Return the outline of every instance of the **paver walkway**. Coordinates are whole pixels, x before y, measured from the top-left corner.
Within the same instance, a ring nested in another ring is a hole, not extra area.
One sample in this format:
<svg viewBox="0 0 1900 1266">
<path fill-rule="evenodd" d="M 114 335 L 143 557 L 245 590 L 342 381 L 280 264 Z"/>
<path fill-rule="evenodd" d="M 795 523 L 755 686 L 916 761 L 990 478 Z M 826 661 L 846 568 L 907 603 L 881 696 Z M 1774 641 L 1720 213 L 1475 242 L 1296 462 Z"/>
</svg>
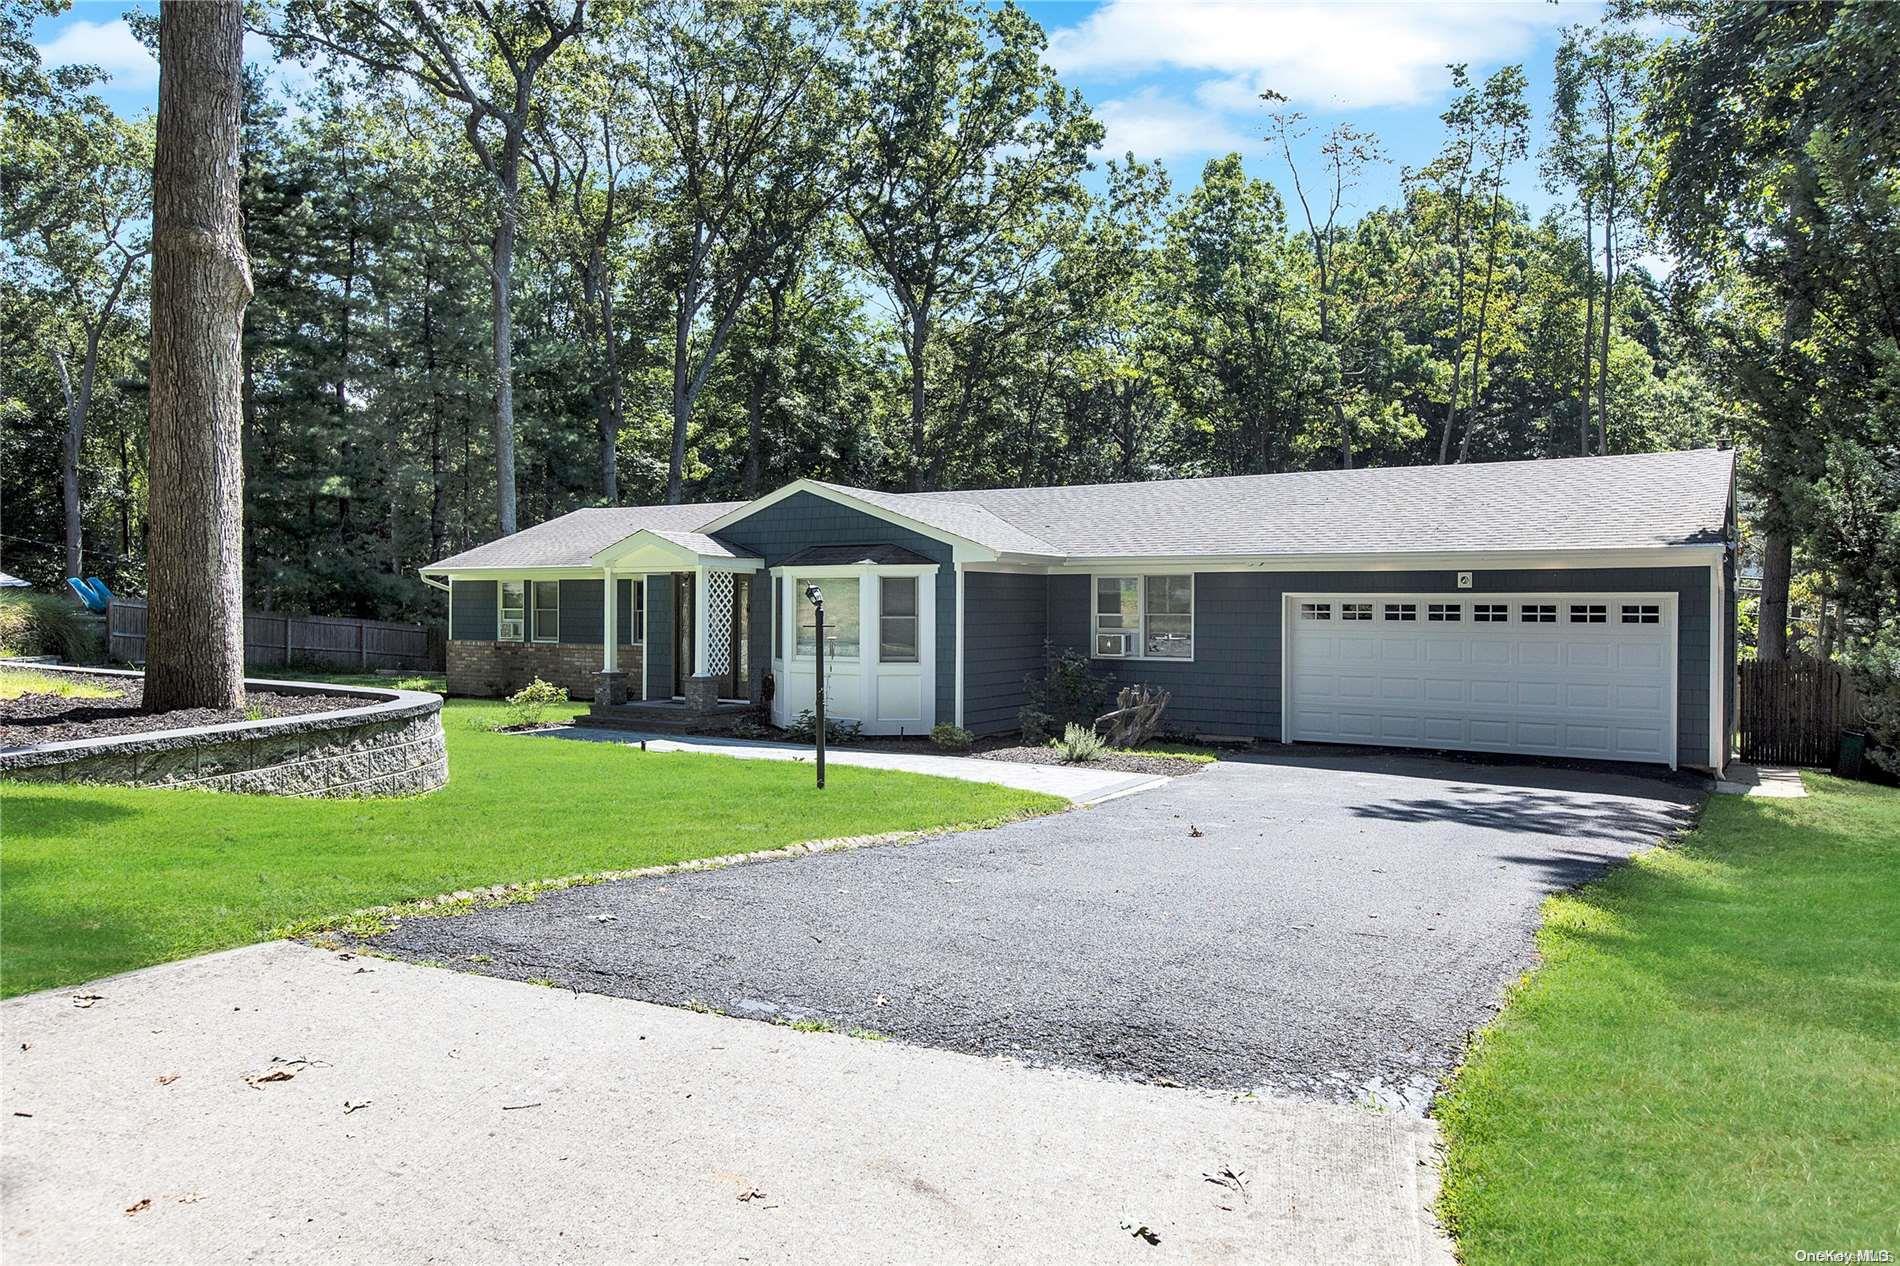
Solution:
<svg viewBox="0 0 1900 1266">
<path fill-rule="evenodd" d="M 899 753 L 833 748 L 827 750 L 827 763 L 903 771 L 994 784 L 1060 796 L 1079 804 L 1091 804 L 1165 784 L 1166 778 L 1066 765 L 1039 765 L 922 753 Z M 576 726 L 541 732 L 525 737 L 550 738 L 635 744 L 644 742 L 648 750 L 722 755 L 736 758 L 812 762 L 811 746 L 764 740 L 648 734 L 598 727 Z"/>
<path fill-rule="evenodd" d="M 1715 783 L 1717 793 L 1774 798 L 1805 798 L 1807 794 L 1798 770 L 1790 767 L 1758 766 L 1738 762 L 1730 765 L 1725 772 L 1725 777 Z"/>
<path fill-rule="evenodd" d="M 90 1262 L 457 1263 L 751 1261 L 1449 1263 L 1449 1251 L 1422 1215 L 1431 1200 L 1433 1132 L 1429 1123 L 1356 1109 L 1136 1085 L 372 959 L 353 959 L 280 941 L 0 1004 L 7 1044 L 0 1130 L 0 1257 L 11 1266 Z M 72 993 L 101 995 L 81 1009 Z"/>
</svg>

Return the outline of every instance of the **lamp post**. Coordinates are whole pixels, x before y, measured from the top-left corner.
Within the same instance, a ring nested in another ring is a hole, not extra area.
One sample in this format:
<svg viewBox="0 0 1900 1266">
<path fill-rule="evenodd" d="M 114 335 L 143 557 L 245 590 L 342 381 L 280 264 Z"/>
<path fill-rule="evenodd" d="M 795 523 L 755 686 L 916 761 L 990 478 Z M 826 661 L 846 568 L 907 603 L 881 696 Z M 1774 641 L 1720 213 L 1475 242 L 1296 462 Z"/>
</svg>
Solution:
<svg viewBox="0 0 1900 1266">
<path fill-rule="evenodd" d="M 825 753 L 826 731 L 825 706 L 825 623 L 824 596 L 816 584 L 807 586 L 805 596 L 815 608 L 815 655 L 816 665 L 815 688 L 815 707 L 816 787 L 823 790 L 825 784 Z"/>
</svg>

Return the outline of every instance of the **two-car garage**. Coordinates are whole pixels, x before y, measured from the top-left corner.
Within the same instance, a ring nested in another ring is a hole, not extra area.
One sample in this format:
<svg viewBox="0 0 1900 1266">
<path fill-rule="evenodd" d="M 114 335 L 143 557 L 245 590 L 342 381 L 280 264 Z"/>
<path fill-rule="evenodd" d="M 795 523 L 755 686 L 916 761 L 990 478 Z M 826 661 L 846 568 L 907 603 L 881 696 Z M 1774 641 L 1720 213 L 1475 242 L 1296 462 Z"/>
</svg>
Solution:
<svg viewBox="0 0 1900 1266">
<path fill-rule="evenodd" d="M 1461 593 L 1286 594 L 1284 612 L 1284 734 L 1289 740 L 1502 752 L 1674 765 L 1677 748 L 1677 599 L 1675 593 L 1579 593 L 1481 594 Z"/>
</svg>

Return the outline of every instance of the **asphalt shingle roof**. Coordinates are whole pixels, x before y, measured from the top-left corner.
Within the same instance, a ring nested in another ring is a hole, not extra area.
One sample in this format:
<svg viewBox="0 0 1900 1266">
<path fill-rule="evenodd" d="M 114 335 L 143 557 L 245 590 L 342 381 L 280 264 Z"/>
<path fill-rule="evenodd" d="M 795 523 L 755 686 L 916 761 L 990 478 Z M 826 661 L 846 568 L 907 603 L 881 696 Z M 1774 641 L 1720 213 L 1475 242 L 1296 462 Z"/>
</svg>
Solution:
<svg viewBox="0 0 1900 1266">
<path fill-rule="evenodd" d="M 1136 557 L 1291 556 L 1567 550 L 1594 551 L 1722 542 L 1735 455 L 1722 449 L 1591 458 L 1367 469 L 1072 486 L 893 494 L 827 483 L 819 486 L 1004 554 L 1076 559 Z M 432 572 L 481 567 L 580 566 L 601 549 L 645 527 L 707 553 L 731 548 L 696 531 L 746 503 L 727 503 L 581 510 L 433 564 Z"/>
</svg>

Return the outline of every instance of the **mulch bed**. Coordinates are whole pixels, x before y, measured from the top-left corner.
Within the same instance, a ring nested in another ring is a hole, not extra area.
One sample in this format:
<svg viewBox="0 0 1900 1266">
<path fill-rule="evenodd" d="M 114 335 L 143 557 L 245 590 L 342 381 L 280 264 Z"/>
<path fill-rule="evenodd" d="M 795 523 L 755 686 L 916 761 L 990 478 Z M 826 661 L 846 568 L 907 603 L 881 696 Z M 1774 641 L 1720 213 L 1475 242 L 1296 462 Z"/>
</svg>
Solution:
<svg viewBox="0 0 1900 1266">
<path fill-rule="evenodd" d="M 1079 765 L 1080 768 L 1099 769 L 1136 774 L 1179 776 L 1200 772 L 1207 763 L 1178 758 L 1133 755 L 1111 752 L 1099 758 Z M 1012 746 L 971 753 L 976 759 L 997 760 L 1040 765 L 1058 765 L 1064 763 L 1056 750 L 1046 746 Z"/>
<path fill-rule="evenodd" d="M 54 694 L 28 693 L 16 699 L 0 700 L 0 748 L 246 721 L 244 710 L 185 709 L 154 713 L 141 709 L 143 679 L 61 673 L 61 680 L 115 690 L 118 698 L 69 698 Z M 325 712 L 363 706 L 366 701 L 360 697 L 319 694 L 285 694 L 255 690 L 247 695 L 248 706 L 261 709 L 269 718 Z"/>
<path fill-rule="evenodd" d="M 997 760 L 1040 765 L 1056 765 L 1064 763 L 1053 748 L 1046 746 L 1028 746 L 1004 737 L 979 738 L 967 753 L 946 752 L 924 737 L 861 736 L 847 742 L 830 744 L 835 749 L 935 755 L 963 755 L 974 759 Z M 1181 759 L 1112 753 L 1078 767 L 1136 774 L 1179 776 L 1199 772 L 1207 763 Z"/>
</svg>

